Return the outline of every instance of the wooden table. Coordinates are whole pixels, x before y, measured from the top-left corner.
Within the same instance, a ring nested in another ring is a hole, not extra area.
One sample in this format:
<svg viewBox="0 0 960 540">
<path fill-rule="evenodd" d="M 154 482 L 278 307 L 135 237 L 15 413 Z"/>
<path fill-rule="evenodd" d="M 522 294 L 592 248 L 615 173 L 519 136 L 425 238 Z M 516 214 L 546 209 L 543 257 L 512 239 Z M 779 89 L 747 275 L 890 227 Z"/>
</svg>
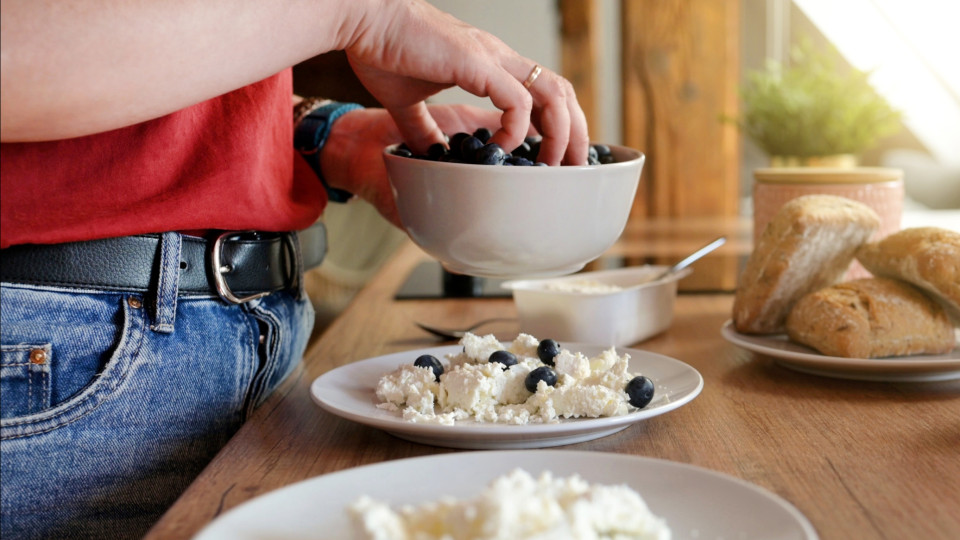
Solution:
<svg viewBox="0 0 960 540">
<path fill-rule="evenodd" d="M 773 359 L 746 352 L 724 341 L 719 332 L 732 307 L 731 293 L 684 293 L 678 298 L 675 321 L 669 330 L 637 347 L 676 358 L 696 368 L 705 378 L 705 389 L 694 401 L 672 412 L 641 422 L 612 436 L 561 448 L 650 456 L 690 464 L 726 473 L 763 487 L 787 499 L 808 517 L 823 539 L 960 538 L 960 381 L 929 383 L 858 382 L 801 374 L 780 366 Z M 415 246 L 405 245 L 307 352 L 302 368 L 267 401 L 148 534 L 147 539 L 188 538 L 225 511 L 249 499 L 309 477 L 387 460 L 457 451 L 411 443 L 324 412 L 310 400 L 309 385 L 318 376 L 331 369 L 360 359 L 439 344 L 412 324 L 419 321 L 457 325 L 491 317 L 516 316 L 515 308 L 509 299 L 451 299 L 395 301 L 392 297 L 411 269 L 425 257 Z M 718 235 L 716 226 L 696 230 L 684 245 L 695 247 Z M 506 337 L 519 331 L 516 322 L 483 329 Z M 723 246 L 730 253 L 749 251 L 749 244 Z M 698 272 L 709 271 L 705 258 Z M 676 247 L 677 241 L 653 244 Z M 667 248 L 654 256 L 671 256 Z"/>
</svg>

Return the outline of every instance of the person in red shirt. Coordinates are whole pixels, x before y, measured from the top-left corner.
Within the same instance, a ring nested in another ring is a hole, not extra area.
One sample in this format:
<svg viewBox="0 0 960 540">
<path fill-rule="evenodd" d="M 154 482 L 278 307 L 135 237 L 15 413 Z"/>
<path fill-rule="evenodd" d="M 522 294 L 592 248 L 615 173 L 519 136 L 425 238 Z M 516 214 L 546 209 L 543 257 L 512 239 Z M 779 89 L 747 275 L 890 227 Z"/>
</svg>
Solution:
<svg viewBox="0 0 960 540">
<path fill-rule="evenodd" d="M 0 4 L 2 63 L 0 82 L 0 328 L 3 355 L 0 364 L 0 536 L 12 538 L 134 538 L 141 537 L 248 416 L 298 366 L 314 316 L 300 284 L 302 271 L 322 260 L 326 241 L 317 219 L 328 200 L 362 196 L 395 224 L 399 223 L 380 154 L 385 145 L 403 141 L 418 153 L 456 132 L 487 126 L 495 129 L 492 141 L 513 149 L 533 127 L 544 137 L 539 159 L 551 165 L 586 163 L 588 142 L 586 121 L 567 80 L 519 55 L 493 36 L 464 24 L 420 0 L 278 0 L 270 2 L 160 2 L 13 0 Z M 332 49 L 345 51 L 358 78 L 383 106 L 382 110 L 292 96 L 290 66 Z M 460 106 L 426 106 L 424 99 L 454 84 L 490 100 L 499 112 Z"/>
</svg>

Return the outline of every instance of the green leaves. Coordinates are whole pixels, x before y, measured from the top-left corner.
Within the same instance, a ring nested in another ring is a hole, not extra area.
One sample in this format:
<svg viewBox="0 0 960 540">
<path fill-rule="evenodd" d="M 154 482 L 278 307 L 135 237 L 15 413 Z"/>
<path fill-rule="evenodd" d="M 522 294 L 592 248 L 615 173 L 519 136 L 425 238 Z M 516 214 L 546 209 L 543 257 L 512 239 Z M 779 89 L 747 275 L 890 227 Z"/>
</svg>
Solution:
<svg viewBox="0 0 960 540">
<path fill-rule="evenodd" d="M 832 56 L 815 50 L 806 40 L 792 51 L 790 68 L 769 61 L 765 70 L 750 73 L 742 91 L 744 110 L 738 126 L 769 155 L 807 157 L 840 154 L 857 154 L 876 143 L 878 139 L 896 132 L 900 126 L 900 112 L 894 109 L 869 85 L 867 73 L 854 69 L 840 70 Z"/>
</svg>

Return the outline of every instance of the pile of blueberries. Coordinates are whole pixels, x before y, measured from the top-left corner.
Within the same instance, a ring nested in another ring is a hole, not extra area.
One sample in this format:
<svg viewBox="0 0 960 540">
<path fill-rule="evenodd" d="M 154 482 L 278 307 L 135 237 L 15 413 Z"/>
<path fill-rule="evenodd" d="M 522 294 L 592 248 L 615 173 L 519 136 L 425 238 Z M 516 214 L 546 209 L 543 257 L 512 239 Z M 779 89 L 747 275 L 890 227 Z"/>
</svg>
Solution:
<svg viewBox="0 0 960 540">
<path fill-rule="evenodd" d="M 430 146 L 426 154 L 414 154 L 406 144 L 401 144 L 393 151 L 394 155 L 432 161 L 489 165 L 524 166 L 546 166 L 546 163 L 537 161 L 541 142 L 541 137 L 527 137 L 522 144 L 508 153 L 498 144 L 488 142 L 492 134 L 488 128 L 479 128 L 472 133 L 460 132 L 448 137 L 447 145 L 436 143 Z M 612 164 L 614 160 L 609 146 L 601 144 L 592 144 L 589 149 L 588 165 Z"/>
<path fill-rule="evenodd" d="M 553 339 L 544 339 L 538 344 L 537 353 L 539 358 L 545 365 L 536 368 L 529 373 L 524 381 L 526 389 L 535 394 L 539 382 L 543 381 L 549 386 L 553 386 L 557 383 L 558 375 L 553 367 L 555 365 L 554 358 L 561 353 L 561 345 Z M 624 390 L 628 395 L 628 402 L 635 407 L 642 408 L 649 404 L 653 398 L 655 389 L 652 381 L 647 377 L 640 375 L 629 380 Z M 414 366 L 432 369 L 437 382 L 445 370 L 440 361 L 434 356 L 426 354 L 418 357 L 414 362 Z M 491 354 L 488 361 L 502 364 L 503 369 L 507 369 L 519 362 L 514 354 L 505 350 L 498 350 Z"/>
</svg>

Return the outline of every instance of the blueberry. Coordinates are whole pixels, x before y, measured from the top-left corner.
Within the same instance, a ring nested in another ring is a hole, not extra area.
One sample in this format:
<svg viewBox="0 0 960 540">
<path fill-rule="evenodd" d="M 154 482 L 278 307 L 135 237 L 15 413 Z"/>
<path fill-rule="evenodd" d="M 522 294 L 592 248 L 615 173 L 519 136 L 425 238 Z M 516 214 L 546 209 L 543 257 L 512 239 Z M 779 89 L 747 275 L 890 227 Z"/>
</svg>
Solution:
<svg viewBox="0 0 960 540">
<path fill-rule="evenodd" d="M 539 381 L 543 381 L 549 386 L 553 386 L 556 384 L 558 377 L 555 370 L 548 366 L 540 366 L 529 373 L 525 380 L 525 386 L 527 390 L 533 393 L 536 392 Z"/>
<path fill-rule="evenodd" d="M 464 140 L 470 137 L 471 135 L 465 132 L 459 132 L 450 137 L 449 142 L 449 150 L 451 155 L 456 158 L 463 160 L 464 156 L 461 152 L 461 146 Z"/>
<path fill-rule="evenodd" d="M 612 153 L 610 147 L 604 144 L 596 144 L 592 145 L 592 149 L 596 152 L 599 163 L 602 164 L 613 163 L 613 158 Z"/>
<path fill-rule="evenodd" d="M 405 148 L 401 148 L 397 147 L 393 152 L 393 154 L 402 157 L 412 157 L 413 155 L 411 151 Z"/>
<path fill-rule="evenodd" d="M 536 162 L 539 154 L 542 139 L 535 137 L 527 137 L 524 142 L 529 145 L 530 149 L 529 153 L 526 157 L 532 161 Z"/>
<path fill-rule="evenodd" d="M 473 136 L 477 138 L 484 144 L 486 144 L 492 136 L 492 132 L 488 128 L 482 127 L 474 131 Z"/>
<path fill-rule="evenodd" d="M 591 145 L 588 150 L 588 162 L 594 162 L 599 163 L 599 154 L 596 146 Z"/>
<path fill-rule="evenodd" d="M 517 364 L 518 360 L 514 354 L 505 350 L 499 350 L 492 353 L 489 358 L 488 361 L 502 364 L 504 369 Z"/>
<path fill-rule="evenodd" d="M 460 155 L 463 160 L 469 163 L 474 161 L 475 153 L 485 144 L 476 137 L 471 135 L 462 140 L 460 147 Z"/>
<path fill-rule="evenodd" d="M 505 162 L 506 154 L 502 148 L 497 143 L 488 143 L 475 152 L 475 161 L 477 164 L 490 165 L 501 165 Z"/>
<path fill-rule="evenodd" d="M 556 356 L 560 353 L 561 348 L 559 343 L 552 339 L 544 339 L 538 344 L 537 351 L 538 356 L 543 363 L 551 366 L 555 365 L 554 358 Z"/>
<path fill-rule="evenodd" d="M 511 152 L 512 155 L 518 157 L 529 158 L 531 150 L 530 144 L 524 141 L 516 148 Z"/>
<path fill-rule="evenodd" d="M 440 376 L 444 373 L 444 368 L 438 359 L 431 355 L 425 354 L 418 357 L 414 362 L 414 366 L 422 368 L 430 368 L 433 372 L 435 376 L 435 380 L 439 381 Z"/>
<path fill-rule="evenodd" d="M 519 156 L 510 156 L 505 159 L 503 165 L 527 166 L 532 166 L 533 162 L 526 158 Z"/>
<path fill-rule="evenodd" d="M 642 375 L 635 377 L 628 382 L 625 388 L 630 404 L 638 408 L 642 408 L 649 404 L 654 395 L 654 383 L 648 378 Z"/>
<path fill-rule="evenodd" d="M 435 143 L 429 146 L 427 152 L 427 158 L 434 161 L 438 161 L 447 154 L 447 150 L 446 146 L 442 143 Z"/>
</svg>

